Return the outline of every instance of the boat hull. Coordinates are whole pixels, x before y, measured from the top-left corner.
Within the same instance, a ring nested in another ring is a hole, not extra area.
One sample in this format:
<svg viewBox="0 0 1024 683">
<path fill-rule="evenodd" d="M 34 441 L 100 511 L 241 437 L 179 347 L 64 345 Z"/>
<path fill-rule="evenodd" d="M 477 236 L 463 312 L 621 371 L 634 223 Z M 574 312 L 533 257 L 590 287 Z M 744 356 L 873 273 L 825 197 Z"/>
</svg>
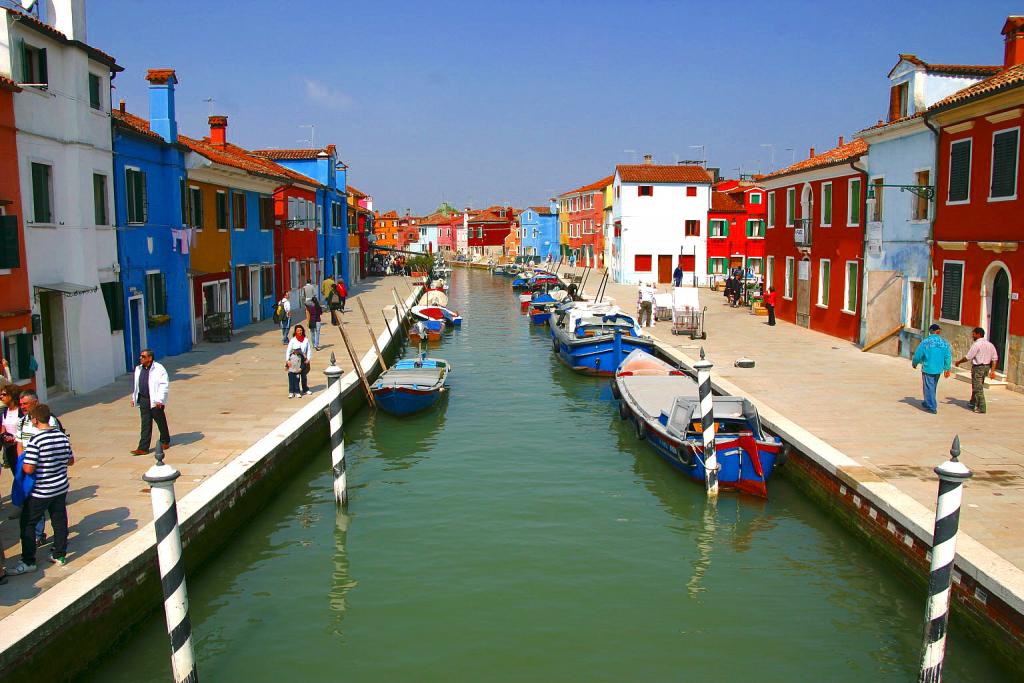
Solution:
<svg viewBox="0 0 1024 683">
<path fill-rule="evenodd" d="M 636 349 L 650 350 L 653 346 L 653 340 L 647 338 L 613 334 L 577 339 L 567 339 L 553 332 L 553 347 L 560 360 L 574 370 L 583 374 L 598 376 L 612 376 L 625 358 Z"/>
<path fill-rule="evenodd" d="M 428 409 L 440 400 L 445 391 L 445 387 L 438 387 L 425 390 L 419 390 L 407 387 L 381 387 L 372 390 L 377 407 L 392 415 L 401 416 L 410 415 Z"/>
</svg>

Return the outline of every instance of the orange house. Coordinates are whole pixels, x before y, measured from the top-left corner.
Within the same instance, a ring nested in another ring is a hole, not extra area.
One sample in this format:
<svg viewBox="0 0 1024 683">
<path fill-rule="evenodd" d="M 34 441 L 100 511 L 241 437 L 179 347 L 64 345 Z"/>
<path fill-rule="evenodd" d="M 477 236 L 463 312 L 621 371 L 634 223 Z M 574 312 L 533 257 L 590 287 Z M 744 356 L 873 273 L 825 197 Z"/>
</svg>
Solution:
<svg viewBox="0 0 1024 683">
<path fill-rule="evenodd" d="M 398 243 L 399 231 L 399 223 L 400 219 L 397 211 L 392 210 L 385 213 L 375 212 L 374 225 L 375 241 L 375 245 L 379 247 L 385 247 L 396 248 Z"/>
</svg>

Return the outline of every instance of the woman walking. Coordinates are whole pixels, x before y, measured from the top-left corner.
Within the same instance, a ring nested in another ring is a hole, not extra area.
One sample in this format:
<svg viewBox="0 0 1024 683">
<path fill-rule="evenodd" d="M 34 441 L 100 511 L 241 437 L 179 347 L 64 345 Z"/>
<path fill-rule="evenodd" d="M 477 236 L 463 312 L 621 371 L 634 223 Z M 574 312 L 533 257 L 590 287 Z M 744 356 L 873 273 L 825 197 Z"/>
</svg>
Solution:
<svg viewBox="0 0 1024 683">
<path fill-rule="evenodd" d="M 320 337 L 323 313 L 323 309 L 317 297 L 313 297 L 309 305 L 307 305 L 307 312 L 308 322 L 311 333 L 313 346 L 316 351 L 320 351 Z"/>
<path fill-rule="evenodd" d="M 285 356 L 285 368 L 288 375 L 289 389 L 289 398 L 312 393 L 308 386 L 308 374 L 310 370 L 310 364 L 312 348 L 311 342 L 306 336 L 304 327 L 300 324 L 295 326 L 292 337 L 289 341 Z"/>
</svg>

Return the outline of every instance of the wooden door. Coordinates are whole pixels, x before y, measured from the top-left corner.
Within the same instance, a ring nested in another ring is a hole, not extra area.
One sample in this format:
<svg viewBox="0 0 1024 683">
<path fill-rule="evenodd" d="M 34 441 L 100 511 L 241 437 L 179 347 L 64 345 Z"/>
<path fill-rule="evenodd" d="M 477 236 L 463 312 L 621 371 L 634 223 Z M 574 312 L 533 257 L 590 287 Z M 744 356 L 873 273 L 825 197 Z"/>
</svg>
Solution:
<svg viewBox="0 0 1024 683">
<path fill-rule="evenodd" d="M 1001 268 L 994 278 L 992 290 L 992 301 L 989 336 L 989 341 L 996 347 L 998 354 L 997 367 L 998 371 L 1005 371 L 1006 365 L 1006 359 L 1009 306 L 1010 298 L 1009 280 L 1006 270 Z"/>
<path fill-rule="evenodd" d="M 672 269 L 672 255 L 658 255 L 658 283 L 671 283 Z"/>
</svg>

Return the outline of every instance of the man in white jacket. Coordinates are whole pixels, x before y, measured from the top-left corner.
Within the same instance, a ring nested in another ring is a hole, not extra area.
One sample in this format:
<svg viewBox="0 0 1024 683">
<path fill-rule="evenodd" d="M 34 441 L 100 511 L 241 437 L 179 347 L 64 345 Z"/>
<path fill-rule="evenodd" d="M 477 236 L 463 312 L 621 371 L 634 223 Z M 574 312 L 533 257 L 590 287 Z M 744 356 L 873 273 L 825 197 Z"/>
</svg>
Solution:
<svg viewBox="0 0 1024 683">
<path fill-rule="evenodd" d="M 161 364 L 154 361 L 152 349 L 143 349 L 140 353 L 140 363 L 134 370 L 134 388 L 132 396 L 132 405 L 139 407 L 141 419 L 141 433 L 138 447 L 130 452 L 134 455 L 144 455 L 148 453 L 152 434 L 152 424 L 155 419 L 159 429 L 161 446 L 165 449 L 170 448 L 170 439 L 165 410 L 169 387 L 169 380 L 167 372 Z"/>
</svg>

